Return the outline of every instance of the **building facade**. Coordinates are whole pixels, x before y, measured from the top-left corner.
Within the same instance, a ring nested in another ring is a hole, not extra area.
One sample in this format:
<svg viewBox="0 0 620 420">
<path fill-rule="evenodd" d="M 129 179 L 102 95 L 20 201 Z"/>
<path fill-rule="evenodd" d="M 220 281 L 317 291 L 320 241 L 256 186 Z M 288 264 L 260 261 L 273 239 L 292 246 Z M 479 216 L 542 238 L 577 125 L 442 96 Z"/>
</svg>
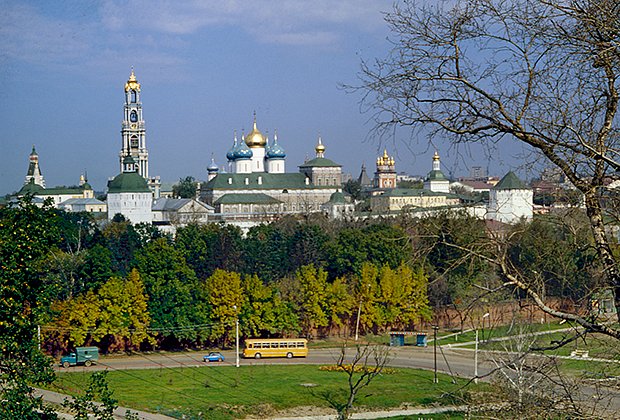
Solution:
<svg viewBox="0 0 620 420">
<path fill-rule="evenodd" d="M 328 202 L 332 194 L 341 189 L 342 179 L 342 166 L 325 157 L 325 148 L 320 137 L 315 148 L 316 157 L 299 166 L 299 172 L 286 173 L 286 154 L 275 133 L 273 143 L 269 144 L 269 139 L 261 133 L 257 126 L 255 114 L 251 133 L 242 136 L 240 142 L 235 134 L 232 146 L 226 155 L 230 172 L 218 172 L 213 161 L 208 170 L 208 182 L 200 187 L 200 199 L 215 208 L 214 219 L 241 219 L 246 218 L 267 220 L 282 214 L 291 214 L 321 212 L 321 205 Z"/>
<path fill-rule="evenodd" d="M 512 224 L 517 222 L 522 219 L 531 220 L 533 216 L 533 193 L 511 170 L 490 190 L 489 197 L 489 203 L 486 219 L 508 224 Z"/>
<path fill-rule="evenodd" d="M 142 223 L 152 223 L 153 217 L 152 209 L 153 195 L 146 181 L 137 171 L 138 166 L 131 155 L 127 155 L 123 161 L 123 169 L 121 173 L 108 182 L 107 204 L 108 208 L 108 219 L 112 220 L 116 214 L 120 214 L 133 224 Z"/>
<path fill-rule="evenodd" d="M 432 164 L 432 170 L 428 174 L 424 182 L 424 189 L 434 192 L 445 193 L 450 193 L 450 182 L 445 176 L 441 170 L 440 157 L 436 150 L 434 154 Z"/>
</svg>

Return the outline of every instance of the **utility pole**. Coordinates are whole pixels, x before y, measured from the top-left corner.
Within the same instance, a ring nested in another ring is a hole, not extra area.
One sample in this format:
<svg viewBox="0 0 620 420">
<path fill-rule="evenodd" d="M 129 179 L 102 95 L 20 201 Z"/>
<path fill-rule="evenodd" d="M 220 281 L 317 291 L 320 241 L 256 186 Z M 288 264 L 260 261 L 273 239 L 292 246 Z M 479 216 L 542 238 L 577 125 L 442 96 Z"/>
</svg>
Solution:
<svg viewBox="0 0 620 420">
<path fill-rule="evenodd" d="M 433 324 L 434 336 L 433 342 L 434 346 L 434 383 L 438 383 L 437 368 L 437 334 L 438 326 Z"/>
<path fill-rule="evenodd" d="M 478 382 L 478 354 L 479 336 L 479 332 L 477 327 L 476 326 L 475 335 L 475 342 L 474 363 L 474 383 L 477 384 Z M 490 313 L 486 312 L 481 318 L 482 324 L 484 329 L 484 319 L 490 316 Z"/>
<path fill-rule="evenodd" d="M 235 324 L 236 328 L 236 353 L 235 351 L 236 357 L 236 365 L 237 369 L 240 365 L 239 354 L 239 318 L 238 314 L 237 307 L 235 304 L 233 307 L 236 313 L 236 320 Z"/>
<path fill-rule="evenodd" d="M 361 308 L 362 302 L 360 296 L 360 302 L 358 308 L 357 316 L 356 320 L 355 339 L 355 341 L 358 341 L 359 323 L 360 322 Z"/>
<path fill-rule="evenodd" d="M 475 331 L 475 342 L 474 363 L 474 383 L 477 384 L 478 382 L 478 345 L 479 341 L 478 330 L 477 328 Z"/>
</svg>

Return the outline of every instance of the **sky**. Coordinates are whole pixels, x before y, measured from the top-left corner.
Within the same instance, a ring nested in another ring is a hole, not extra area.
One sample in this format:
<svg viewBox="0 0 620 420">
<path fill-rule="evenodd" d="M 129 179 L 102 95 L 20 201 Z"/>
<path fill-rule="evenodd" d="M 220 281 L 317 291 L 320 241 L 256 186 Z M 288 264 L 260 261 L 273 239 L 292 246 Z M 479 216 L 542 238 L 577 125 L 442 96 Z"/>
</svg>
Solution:
<svg viewBox="0 0 620 420">
<path fill-rule="evenodd" d="M 361 59 L 370 60 L 387 55 L 390 35 L 382 14 L 392 9 L 391 0 L 135 0 L 0 1 L 0 195 L 16 191 L 23 185 L 31 149 L 35 144 L 46 186 L 75 185 L 84 171 L 95 191 L 104 191 L 108 179 L 118 174 L 125 84 L 133 67 L 141 88 L 150 176 L 159 175 L 163 183 L 173 183 L 189 175 L 204 181 L 212 156 L 221 167 L 226 163 L 225 153 L 232 145 L 234 130 L 250 132 L 255 111 L 259 130 L 271 138 L 277 129 L 279 143 L 287 153 L 287 171 L 292 172 L 307 158 L 312 158 L 319 134 L 326 148 L 326 157 L 343 165 L 343 171 L 357 177 L 364 163 L 371 178 L 377 158 L 385 147 L 395 158 L 397 171 L 420 176 L 430 171 L 432 153 L 438 148 L 445 174 L 454 176 L 467 175 L 471 166 L 489 167 L 490 174 L 502 175 L 510 169 L 510 157 L 498 158 L 499 151 L 455 150 L 438 137 L 431 143 L 402 128 L 388 138 L 374 138 L 370 113 L 361 112 L 359 92 L 349 92 L 341 86 L 358 84 Z"/>
</svg>

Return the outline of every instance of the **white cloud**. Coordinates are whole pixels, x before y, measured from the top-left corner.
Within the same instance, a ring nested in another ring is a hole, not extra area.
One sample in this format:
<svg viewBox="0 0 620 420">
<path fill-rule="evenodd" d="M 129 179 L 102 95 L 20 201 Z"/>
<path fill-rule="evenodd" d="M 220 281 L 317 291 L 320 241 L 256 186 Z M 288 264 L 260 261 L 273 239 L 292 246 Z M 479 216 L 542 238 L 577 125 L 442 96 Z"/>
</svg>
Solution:
<svg viewBox="0 0 620 420">
<path fill-rule="evenodd" d="M 88 38 L 91 31 L 87 26 L 54 20 L 42 16 L 35 8 L 25 5 L 5 4 L 0 14 L 0 51 L 9 59 L 19 59 L 33 63 L 42 62 L 56 63 L 60 64 L 67 60 L 77 58 L 89 51 L 89 43 L 83 38 Z"/>
<path fill-rule="evenodd" d="M 172 34 L 189 34 L 210 26 L 231 26 L 238 30 L 245 31 L 263 42 L 291 44 L 331 44 L 339 38 L 341 33 L 355 28 L 360 31 L 372 30 L 383 25 L 381 11 L 391 8 L 391 4 L 383 0 L 279 0 L 254 0 L 250 1 L 228 0 L 187 1 L 183 2 L 164 0 L 137 0 L 129 3 L 119 0 L 107 0 L 101 8 L 103 23 L 113 30 L 123 30 L 127 28 L 138 28 Z"/>
</svg>

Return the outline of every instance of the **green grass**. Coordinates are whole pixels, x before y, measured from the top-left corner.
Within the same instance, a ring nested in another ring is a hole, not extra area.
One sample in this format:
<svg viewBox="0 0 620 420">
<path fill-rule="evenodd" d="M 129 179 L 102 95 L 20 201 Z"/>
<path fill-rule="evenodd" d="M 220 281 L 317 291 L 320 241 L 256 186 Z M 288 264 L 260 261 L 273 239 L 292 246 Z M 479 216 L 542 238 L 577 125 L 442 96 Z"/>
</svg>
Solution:
<svg viewBox="0 0 620 420">
<path fill-rule="evenodd" d="M 346 387 L 346 377 L 344 373 L 320 371 L 318 365 L 261 365 L 259 366 L 227 367 L 171 368 L 144 370 L 110 371 L 108 375 L 108 382 L 121 406 L 180 417 L 192 418 L 227 419 L 242 417 L 247 414 L 269 416 L 276 411 L 301 406 L 328 407 L 321 394 L 340 395 Z M 438 384 L 433 384 L 433 372 L 408 369 L 397 369 L 395 374 L 385 374 L 378 377 L 369 386 L 361 391 L 356 406 L 379 410 L 399 407 L 403 403 L 418 406 L 459 404 L 460 388 L 465 382 L 451 383 L 449 377 L 442 375 Z M 86 388 L 89 377 L 87 373 L 59 373 L 53 390 L 73 395 Z M 485 389 L 486 385 L 482 384 L 477 387 L 468 386 L 468 392 L 474 389 Z"/>
<path fill-rule="evenodd" d="M 515 334 L 518 330 L 518 326 L 502 325 L 504 326 L 492 326 L 492 328 L 485 327 L 478 330 L 480 341 L 501 337 L 511 334 Z M 475 341 L 475 331 L 469 331 L 450 336 L 451 333 L 444 333 L 438 334 L 438 343 L 444 345 Z M 527 331 L 529 332 L 552 331 L 565 328 L 568 326 L 555 322 L 553 323 L 537 323 L 527 324 Z"/>
</svg>

